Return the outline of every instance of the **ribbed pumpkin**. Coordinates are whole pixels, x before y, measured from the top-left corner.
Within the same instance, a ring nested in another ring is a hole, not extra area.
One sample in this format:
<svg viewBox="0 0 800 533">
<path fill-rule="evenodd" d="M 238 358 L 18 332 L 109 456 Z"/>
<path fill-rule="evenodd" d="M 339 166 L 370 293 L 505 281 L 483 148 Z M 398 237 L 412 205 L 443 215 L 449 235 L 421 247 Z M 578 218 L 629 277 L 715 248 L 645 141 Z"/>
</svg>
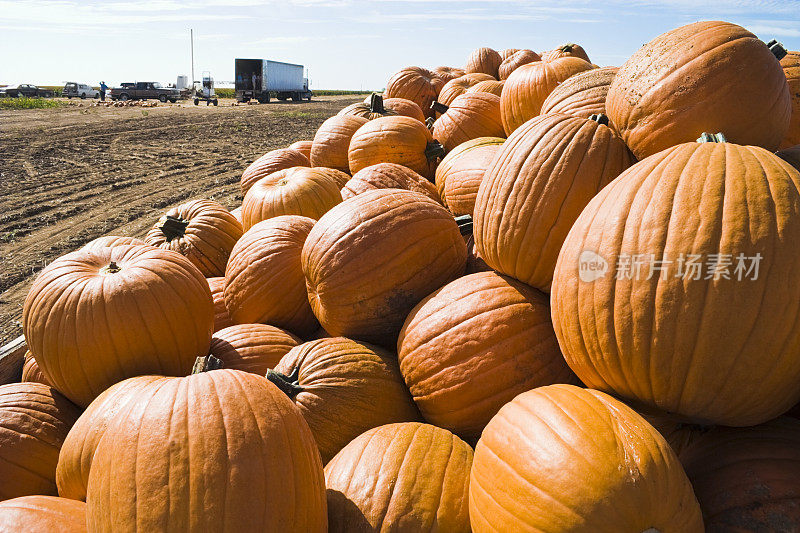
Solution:
<svg viewBox="0 0 800 533">
<path fill-rule="evenodd" d="M 504 60 L 520 50 L 521 49 L 513 48 L 508 48 L 498 51 L 498 52 L 502 60 Z"/>
<path fill-rule="evenodd" d="M 496 79 L 493 75 L 477 72 L 468 73 L 463 76 L 462 77 L 469 81 L 473 83 L 477 83 L 483 81 L 496 81 Z"/>
<path fill-rule="evenodd" d="M 437 161 L 436 157 L 440 155 L 438 143 L 434 142 L 430 132 L 424 124 L 417 120 L 403 116 L 384 117 L 369 121 L 356 131 L 350 142 L 348 154 L 350 173 L 354 174 L 366 167 L 380 163 L 396 163 L 406 166 L 421 175 L 429 179 L 433 178 Z"/>
<path fill-rule="evenodd" d="M 186 257 L 207 277 L 223 276 L 230 251 L 243 232 L 241 223 L 223 206 L 212 200 L 201 199 L 188 202 L 170 210 L 162 216 L 145 237 L 146 243 L 160 248 L 175 251 Z"/>
<path fill-rule="evenodd" d="M 449 152 L 437 167 L 435 175 L 436 187 L 445 205 L 454 215 L 472 215 L 479 187 L 485 172 L 500 149 L 505 140 L 498 137 L 481 137 L 467 141 L 457 146 Z"/>
<path fill-rule="evenodd" d="M 432 102 L 436 97 L 439 91 L 436 85 L 443 81 L 428 70 L 423 68 L 414 66 L 405 68 L 396 73 L 388 80 L 384 94 L 384 98 L 404 98 L 413 101 L 420 107 L 427 117 L 433 116 L 430 106 Z"/>
<path fill-rule="evenodd" d="M 572 43 L 566 43 L 542 55 L 542 60 L 547 61 L 551 61 L 558 58 L 565 57 L 577 57 L 591 63 L 589 58 L 585 51 L 580 45 Z"/>
<path fill-rule="evenodd" d="M 58 455 L 58 463 L 55 473 L 55 479 L 60 497 L 85 501 L 88 481 L 94 453 L 109 424 L 124 414 L 130 406 L 138 397 L 138 393 L 154 382 L 164 379 L 159 376 L 148 375 L 129 378 L 108 388 L 94 400 L 80 416 L 69 431 Z"/>
<path fill-rule="evenodd" d="M 493 94 L 499 97 L 501 95 L 504 82 L 502 81 L 486 80 L 488 81 L 479 82 L 471 87 L 466 91 L 467 93 L 474 92 L 484 92 Z"/>
<path fill-rule="evenodd" d="M 310 160 L 311 149 L 313 144 L 313 140 L 301 140 L 295 142 L 291 144 L 288 148 L 297 150 L 302 153 Z"/>
<path fill-rule="evenodd" d="M 791 111 L 791 102 L 786 78 L 779 62 L 767 46 L 754 35 L 738 25 L 717 21 L 704 21 L 683 26 L 660 35 L 636 51 L 620 69 L 609 90 L 606 101 L 607 114 L 637 158 L 641 159 L 669 147 L 694 140 L 704 132 L 722 132 L 730 142 L 761 146 L 771 151 L 776 150 L 788 130 Z"/>
<path fill-rule="evenodd" d="M 251 186 L 261 179 L 279 170 L 299 166 L 312 166 L 309 158 L 302 152 L 298 150 L 290 148 L 284 148 L 271 151 L 263 155 L 249 165 L 243 173 L 241 179 L 241 192 L 244 197 Z"/>
<path fill-rule="evenodd" d="M 365 102 L 351 104 L 339 111 L 338 115 L 348 115 L 359 116 L 370 120 L 384 116 L 393 116 L 398 114 L 390 109 L 386 109 L 383 102 L 383 98 L 378 93 L 373 93 Z"/>
<path fill-rule="evenodd" d="M 464 75 L 465 71 L 461 68 L 445 66 L 434 67 L 431 72 L 443 82 L 446 83 L 451 80 L 459 77 Z"/>
<path fill-rule="evenodd" d="M 755 427 L 739 428 L 714 428 L 699 438 L 679 455 L 693 487 L 703 513 L 707 531 L 800 531 L 800 421 L 785 416 Z"/>
<path fill-rule="evenodd" d="M 552 91 L 562 82 L 574 75 L 593 68 L 588 62 L 576 57 L 564 57 L 549 61 L 542 61 L 526 64 L 518 68 L 509 76 L 504 85 L 501 97 L 501 116 L 506 134 L 510 134 L 528 120 L 540 114 L 543 103 Z"/>
<path fill-rule="evenodd" d="M 216 332 L 235 324 L 229 313 L 225 304 L 224 298 L 225 278 L 222 276 L 220 277 L 207 278 L 214 305 L 214 327 L 213 331 Z"/>
<path fill-rule="evenodd" d="M 482 47 L 473 51 L 468 58 L 464 69 L 466 73 L 482 73 L 487 74 L 497 79 L 498 75 L 498 69 L 503 60 L 500 55 L 496 50 L 486 47 Z"/>
<path fill-rule="evenodd" d="M 272 368 L 293 348 L 303 341 L 289 332 L 276 327 L 264 324 L 239 324 L 224 329 L 216 333 L 211 339 L 210 353 L 221 361 L 224 368 L 240 370 L 256 374 L 263 375 Z"/>
<path fill-rule="evenodd" d="M 297 405 L 311 429 L 325 464 L 345 446 L 364 431 L 388 423 L 420 420 L 420 415 L 405 386 L 394 355 L 379 348 L 341 337 L 335 337 L 311 341 L 291 349 L 272 370 L 266 373 L 266 377 L 284 391 Z"/>
<path fill-rule="evenodd" d="M 532 119 L 513 133 L 503 146 L 484 176 L 476 199 L 474 214 L 476 247 L 483 259 L 494 269 L 542 290 L 549 291 L 559 251 L 571 227 L 583 209 L 596 194 L 635 161 L 620 137 L 603 123 L 602 116 L 594 120 L 559 114 L 549 114 Z"/>
<path fill-rule="evenodd" d="M 0 502 L 0 531 L 11 533 L 17 532 L 34 533 L 81 533 L 86 532 L 86 503 L 68 499 L 51 496 L 32 495 L 13 499 Z"/>
<path fill-rule="evenodd" d="M 523 65 L 543 60 L 535 51 L 524 49 L 515 52 L 504 59 L 498 69 L 498 78 L 501 80 L 506 80 L 514 70 Z"/>
<path fill-rule="evenodd" d="M 126 236 L 118 236 L 111 235 L 107 236 L 103 236 L 95 239 L 89 242 L 82 247 L 83 250 L 96 250 L 101 248 L 110 247 L 121 245 L 130 245 L 134 244 L 139 245 L 146 245 L 145 241 L 134 237 Z"/>
<path fill-rule="evenodd" d="M 570 385 L 551 385 L 523 393 L 504 406 L 485 428 L 476 448 L 471 472 L 469 502 L 471 525 L 475 533 L 490 531 L 595 531 L 687 533 L 704 531 L 701 512 L 691 486 L 675 454 L 661 435 L 640 416 L 626 405 L 603 393 Z"/>
<path fill-rule="evenodd" d="M 398 355 L 403 378 L 426 421 L 454 432 L 468 441 L 476 440 L 485 426 L 501 407 L 518 394 L 542 385 L 577 382 L 559 350 L 550 316 L 550 308 L 546 295 L 517 281 L 493 272 L 482 272 L 458 278 L 424 299 L 409 314 L 398 338 Z"/>
<path fill-rule="evenodd" d="M 453 100 L 447 111 L 435 121 L 432 134 L 435 139 L 444 145 L 448 151 L 465 142 L 480 137 L 504 137 L 505 133 L 500 116 L 500 99 L 497 95 L 486 92 L 467 92 Z"/>
<path fill-rule="evenodd" d="M 425 122 L 426 117 L 419 105 L 412 101 L 404 98 L 388 98 L 383 101 L 385 109 L 393 111 L 398 115 L 406 116 Z"/>
<path fill-rule="evenodd" d="M 283 215 L 295 215 L 317 219 L 335 205 L 341 202 L 340 185 L 329 175 L 314 168 L 294 167 L 279 171 L 258 181 L 248 192 L 243 199 L 242 208 L 243 227 L 246 232 L 259 222 Z"/>
<path fill-rule="evenodd" d="M 77 251 L 56 259 L 41 272 L 28 292 L 23 311 L 23 330 L 29 347 L 43 373 L 54 386 L 76 404 L 85 407 L 99 394 L 113 384 L 126 378 L 144 374 L 183 375 L 191 369 L 194 359 L 207 353 L 213 328 L 214 308 L 208 283 L 199 270 L 183 256 L 175 252 L 146 246 L 133 245 L 104 248 L 96 252 Z"/>
<path fill-rule="evenodd" d="M 796 145 L 800 145 L 800 52 L 796 51 L 791 51 L 779 61 L 786 77 L 790 94 L 792 110 L 789 128 L 780 145 L 784 149 Z"/>
<path fill-rule="evenodd" d="M 456 223 L 449 212 L 440 205 L 418 193 L 393 189 L 366 191 L 341 203 L 321 218 L 310 232 L 303 248 L 302 261 L 311 306 L 323 327 L 331 334 L 351 337 L 394 347 L 397 335 L 409 311 L 428 294 L 463 273 L 466 259 L 466 248 Z"/>
<path fill-rule="evenodd" d="M 286 329 L 301 336 L 311 333 L 319 327 L 308 301 L 300 258 L 303 245 L 314 223 L 312 219 L 296 216 L 280 216 L 257 224 L 246 233 L 234 248 L 226 270 L 225 299 L 226 306 L 235 323 L 243 324 L 256 323 L 265 323 Z"/>
<path fill-rule="evenodd" d="M 0 480 L 0 501 L 30 495 L 57 495 L 55 478 L 59 451 L 70 428 L 78 418 L 80 410 L 54 389 L 44 384 L 28 382 L 0 385 Z"/>
<path fill-rule="evenodd" d="M 479 80 L 462 76 L 462 77 L 449 81 L 443 88 L 435 100 L 441 104 L 450 105 L 455 98 L 465 93 L 468 89 L 482 81 L 492 81 L 490 80 Z M 438 116 L 441 113 L 437 113 Z"/>
<path fill-rule="evenodd" d="M 354 174 L 341 191 L 343 199 L 348 199 L 369 190 L 380 189 L 404 189 L 420 193 L 441 204 L 441 200 L 435 186 L 428 180 L 407 167 L 394 163 L 379 163 L 364 168 Z"/>
<path fill-rule="evenodd" d="M 315 135 L 311 153 L 311 166 L 332 168 L 349 173 L 348 150 L 352 136 L 360 127 L 368 122 L 367 118 L 350 115 L 338 115 L 329 118 L 320 126 Z"/>
<path fill-rule="evenodd" d="M 35 360 L 29 350 L 25 352 L 21 378 L 21 382 L 30 382 L 41 383 L 51 387 L 50 383 L 39 368 Z"/>
<path fill-rule="evenodd" d="M 440 532 L 469 532 L 468 497 L 469 472 L 474 452 L 466 443 L 448 431 L 431 425 L 412 422 L 386 425 L 370 430 L 348 444 L 325 468 L 328 503 L 329 530 L 333 533 L 377 531 Z"/>
<path fill-rule="evenodd" d="M 90 531 L 151 531 L 321 532 L 326 530 L 326 501 L 322 466 L 312 435 L 300 413 L 279 389 L 260 376 L 235 370 L 221 369 L 180 378 L 162 378 L 141 391 L 130 409 L 107 429 L 96 450 L 89 478 L 87 498 L 87 520 Z"/>
<path fill-rule="evenodd" d="M 782 159 L 787 162 L 800 172 L 800 145 L 796 145 L 796 146 L 776 152 L 776 154 Z"/>
<path fill-rule="evenodd" d="M 635 164 L 597 195 L 580 214 L 561 249 L 553 281 L 551 300 L 555 330 L 567 362 L 586 385 L 678 415 L 697 424 L 754 425 L 778 416 L 800 400 L 800 359 L 794 356 L 800 348 L 800 326 L 795 312 L 800 304 L 800 287 L 788 282 L 800 268 L 800 253 L 793 243 L 800 238 L 800 174 L 783 160 L 761 148 L 727 143 L 687 143 L 668 149 Z"/>
<path fill-rule="evenodd" d="M 605 104 L 607 93 L 616 74 L 619 69 L 615 67 L 604 67 L 579 73 L 569 78 L 557 86 L 550 94 L 542 105 L 541 114 L 554 113 L 563 113 L 588 119 L 592 114 L 605 114 Z"/>
</svg>

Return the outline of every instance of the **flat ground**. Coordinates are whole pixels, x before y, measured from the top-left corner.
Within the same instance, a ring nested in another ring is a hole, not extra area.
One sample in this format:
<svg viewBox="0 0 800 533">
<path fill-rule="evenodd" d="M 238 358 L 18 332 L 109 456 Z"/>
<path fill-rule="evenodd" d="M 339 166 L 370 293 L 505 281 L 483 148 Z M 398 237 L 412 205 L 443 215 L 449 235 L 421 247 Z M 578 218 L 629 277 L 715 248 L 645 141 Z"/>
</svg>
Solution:
<svg viewBox="0 0 800 533">
<path fill-rule="evenodd" d="M 232 101 L 220 101 L 220 107 L 161 104 L 155 108 L 123 107 L 91 107 L 88 101 L 53 109 L 0 111 L 0 346 L 21 334 L 21 312 L 27 290 L 38 272 L 51 261 L 97 237 L 110 234 L 142 237 L 164 211 L 191 198 L 211 198 L 232 209 L 240 205 L 239 177 L 248 164 L 266 151 L 287 146 L 296 140 L 311 139 L 321 122 L 348 104 L 358 101 L 364 96 L 317 97 L 313 102 L 234 106 Z"/>
</svg>

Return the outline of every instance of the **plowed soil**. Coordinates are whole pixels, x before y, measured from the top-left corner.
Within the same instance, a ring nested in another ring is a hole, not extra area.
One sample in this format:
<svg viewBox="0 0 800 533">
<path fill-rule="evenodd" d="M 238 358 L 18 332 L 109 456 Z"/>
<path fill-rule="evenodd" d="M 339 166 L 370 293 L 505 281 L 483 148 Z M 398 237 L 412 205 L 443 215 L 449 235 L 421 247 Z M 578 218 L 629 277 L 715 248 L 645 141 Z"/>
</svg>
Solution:
<svg viewBox="0 0 800 533">
<path fill-rule="evenodd" d="M 320 97 L 309 103 L 274 103 L 263 105 L 233 106 L 223 101 L 219 107 L 169 105 L 152 108 L 79 107 L 74 105 L 56 109 L 0 111 L 0 345 L 21 334 L 21 316 L 25 295 L 36 274 L 54 259 L 102 235 L 143 236 L 164 211 L 191 198 L 211 198 L 231 209 L 240 206 L 239 178 L 247 165 L 263 153 L 303 139 L 312 139 L 318 125 L 341 108 L 364 97 Z"/>
</svg>

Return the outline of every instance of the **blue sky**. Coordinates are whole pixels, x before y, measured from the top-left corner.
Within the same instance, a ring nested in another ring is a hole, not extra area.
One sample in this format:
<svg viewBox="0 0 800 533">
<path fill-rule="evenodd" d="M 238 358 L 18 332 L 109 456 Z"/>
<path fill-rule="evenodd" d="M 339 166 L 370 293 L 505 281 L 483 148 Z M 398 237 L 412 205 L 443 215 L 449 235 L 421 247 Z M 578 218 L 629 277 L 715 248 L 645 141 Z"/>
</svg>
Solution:
<svg viewBox="0 0 800 533">
<path fill-rule="evenodd" d="M 334 89 L 381 89 L 389 75 L 406 65 L 436 66 L 441 65 L 462 66 L 471 50 L 479 46 L 527 48 L 542 52 L 568 40 L 583 45 L 592 60 L 601 65 L 620 65 L 636 48 L 668 29 L 699 20 L 721 19 L 743 25 L 765 40 L 777 38 L 789 49 L 800 50 L 800 0 L 786 1 L 741 0 L 721 1 L 684 0 L 594 1 L 560 1 L 340 0 L 199 0 L 188 2 L 173 0 L 0 0 L 0 83 L 60 84 L 68 80 L 92 83 L 153 80 L 174 83 L 177 74 L 190 74 L 188 30 L 194 27 L 196 74 L 210 69 L 217 80 L 232 80 L 234 57 L 259 57 L 305 64 L 310 71 L 312 87 Z"/>
</svg>

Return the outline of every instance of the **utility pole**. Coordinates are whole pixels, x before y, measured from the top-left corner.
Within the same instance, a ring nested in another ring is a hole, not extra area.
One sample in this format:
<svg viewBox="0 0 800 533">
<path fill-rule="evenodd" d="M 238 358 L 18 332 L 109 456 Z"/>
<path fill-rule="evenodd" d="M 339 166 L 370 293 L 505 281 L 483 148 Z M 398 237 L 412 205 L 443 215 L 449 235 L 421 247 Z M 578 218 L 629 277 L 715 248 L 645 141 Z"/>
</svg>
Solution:
<svg viewBox="0 0 800 533">
<path fill-rule="evenodd" d="M 191 72 L 192 80 L 191 86 L 194 87 L 195 81 L 194 63 L 193 42 L 193 29 L 190 29 L 190 35 L 191 57 Z"/>
</svg>

